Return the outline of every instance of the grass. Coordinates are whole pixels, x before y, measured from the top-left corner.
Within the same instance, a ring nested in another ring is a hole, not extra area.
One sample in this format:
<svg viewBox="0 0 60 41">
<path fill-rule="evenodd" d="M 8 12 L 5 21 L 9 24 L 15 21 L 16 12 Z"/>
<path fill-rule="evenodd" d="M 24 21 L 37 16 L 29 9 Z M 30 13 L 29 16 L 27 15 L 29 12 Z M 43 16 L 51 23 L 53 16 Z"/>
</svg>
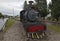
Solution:
<svg viewBox="0 0 60 41">
<path fill-rule="evenodd" d="M 8 19 L 5 25 L 5 27 L 3 31 L 6 32 L 6 30 L 10 28 L 15 22 L 15 20 L 13 19 Z"/>
<path fill-rule="evenodd" d="M 48 25 L 47 28 L 48 29 L 55 30 L 53 31 L 60 32 L 60 27 L 52 25 Z"/>
</svg>

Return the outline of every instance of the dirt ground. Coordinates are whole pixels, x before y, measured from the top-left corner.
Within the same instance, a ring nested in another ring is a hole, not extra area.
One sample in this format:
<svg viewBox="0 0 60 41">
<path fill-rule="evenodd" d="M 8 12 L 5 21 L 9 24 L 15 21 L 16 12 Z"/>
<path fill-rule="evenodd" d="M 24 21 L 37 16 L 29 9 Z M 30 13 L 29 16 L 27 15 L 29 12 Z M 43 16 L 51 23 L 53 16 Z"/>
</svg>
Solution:
<svg viewBox="0 0 60 41">
<path fill-rule="evenodd" d="M 0 39 L 0 41 L 27 41 L 27 40 L 24 29 L 21 22 L 17 21 L 12 27 L 9 27 L 11 28 L 7 30 L 5 34 L 4 32 L 3 39 Z M 60 33 L 57 33 L 53 31 L 47 30 L 48 38 L 48 41 L 56 41 L 60 41 Z M 36 41 L 41 41 L 39 40 L 33 40 Z M 43 41 L 47 41 L 47 40 L 40 40 Z M 1 38 L 1 34 L 0 36 Z M 31 41 L 33 41 L 32 39 Z"/>
<path fill-rule="evenodd" d="M 11 28 L 7 30 L 5 34 L 4 32 L 3 40 L 1 41 L 25 41 L 24 37 L 25 39 L 25 33 L 23 28 L 20 22 L 16 22 L 12 27 L 9 27 Z"/>
</svg>

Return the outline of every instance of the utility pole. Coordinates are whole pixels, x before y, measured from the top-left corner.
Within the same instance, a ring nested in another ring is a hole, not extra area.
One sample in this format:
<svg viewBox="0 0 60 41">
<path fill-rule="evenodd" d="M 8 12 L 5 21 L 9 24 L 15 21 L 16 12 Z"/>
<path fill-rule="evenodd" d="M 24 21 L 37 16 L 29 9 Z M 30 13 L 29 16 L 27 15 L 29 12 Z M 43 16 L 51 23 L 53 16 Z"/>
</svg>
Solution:
<svg viewBox="0 0 60 41">
<path fill-rule="evenodd" d="M 13 9 L 13 19 L 14 17 L 14 7 Z"/>
<path fill-rule="evenodd" d="M 14 16 L 14 7 L 13 9 L 13 18 Z"/>
</svg>

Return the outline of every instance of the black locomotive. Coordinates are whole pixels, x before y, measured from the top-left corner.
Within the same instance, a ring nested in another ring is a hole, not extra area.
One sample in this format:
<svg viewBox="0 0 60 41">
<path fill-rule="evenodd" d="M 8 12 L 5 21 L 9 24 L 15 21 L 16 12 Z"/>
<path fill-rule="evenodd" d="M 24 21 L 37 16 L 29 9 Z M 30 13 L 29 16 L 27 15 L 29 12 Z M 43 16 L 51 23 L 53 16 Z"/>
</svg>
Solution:
<svg viewBox="0 0 60 41">
<path fill-rule="evenodd" d="M 46 25 L 40 22 L 36 22 L 30 21 L 29 22 L 25 21 L 26 19 L 24 17 L 25 12 L 30 10 L 22 10 L 20 13 L 20 20 L 23 24 L 24 29 L 25 29 L 27 37 L 29 38 L 33 38 L 33 39 L 37 38 L 37 39 L 45 37 L 46 33 L 45 34 L 46 30 Z M 31 7 L 33 2 L 31 1 L 29 1 L 30 5 L 29 4 L 29 9 Z"/>
</svg>

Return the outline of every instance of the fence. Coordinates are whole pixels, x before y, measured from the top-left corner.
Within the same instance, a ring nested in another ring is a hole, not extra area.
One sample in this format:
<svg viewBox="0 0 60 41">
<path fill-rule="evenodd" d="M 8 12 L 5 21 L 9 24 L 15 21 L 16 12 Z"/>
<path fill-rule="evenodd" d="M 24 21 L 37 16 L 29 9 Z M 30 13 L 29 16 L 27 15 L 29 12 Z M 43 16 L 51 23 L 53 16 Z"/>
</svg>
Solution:
<svg viewBox="0 0 60 41">
<path fill-rule="evenodd" d="M 0 30 L 4 29 L 5 24 L 8 19 L 9 18 L 3 18 L 5 19 L 0 19 Z"/>
</svg>

